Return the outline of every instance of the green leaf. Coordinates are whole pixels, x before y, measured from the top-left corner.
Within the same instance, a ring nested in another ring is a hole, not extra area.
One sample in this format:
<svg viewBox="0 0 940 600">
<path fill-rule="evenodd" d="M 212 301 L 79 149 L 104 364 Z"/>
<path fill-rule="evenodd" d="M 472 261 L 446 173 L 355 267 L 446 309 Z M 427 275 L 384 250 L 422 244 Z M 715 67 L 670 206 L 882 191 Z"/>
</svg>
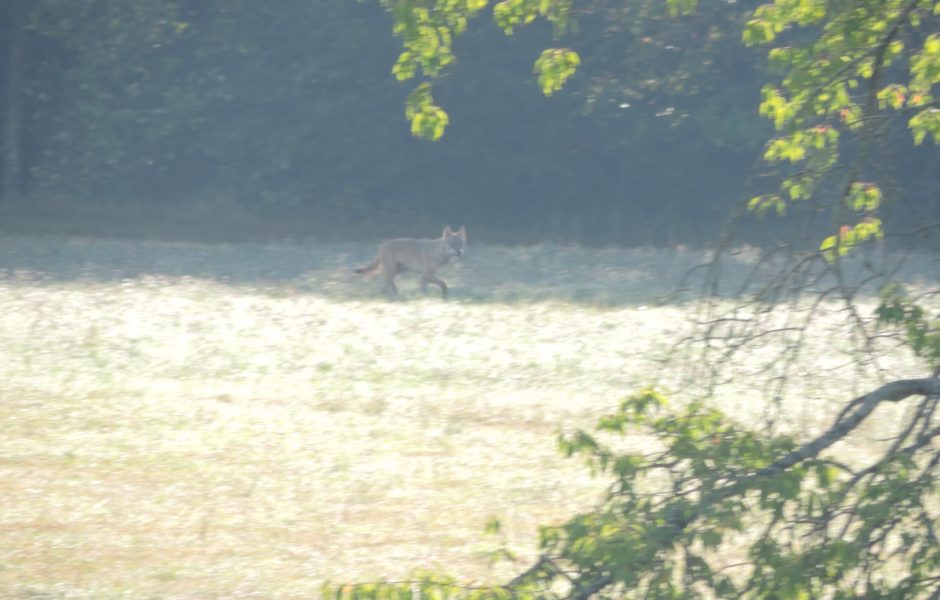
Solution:
<svg viewBox="0 0 940 600">
<path fill-rule="evenodd" d="M 501 521 L 496 517 L 490 517 L 487 521 L 484 528 L 484 533 L 488 535 L 493 535 L 498 534 L 501 530 Z"/>
<path fill-rule="evenodd" d="M 824 463 L 817 463 L 814 468 L 814 469 L 818 484 L 820 488 L 827 489 L 835 482 L 838 475 L 838 471 L 834 466 Z"/>
<path fill-rule="evenodd" d="M 750 199 L 748 203 L 748 210 L 754 211 L 759 215 L 763 215 L 769 210 L 773 208 L 778 215 L 783 215 L 786 210 L 786 201 L 780 196 L 776 194 L 764 194 Z"/>
<path fill-rule="evenodd" d="M 775 37 L 774 27 L 767 19 L 755 18 L 746 23 L 742 36 L 743 42 L 748 45 L 753 45 L 765 43 L 772 41 Z"/>
<path fill-rule="evenodd" d="M 737 597 L 739 594 L 737 589 L 729 579 L 723 578 L 716 584 L 715 591 L 719 598 L 730 598 Z"/>
<path fill-rule="evenodd" d="M 717 548 L 721 543 L 724 535 L 719 530 L 713 529 L 705 531 L 701 535 L 701 539 L 705 548 Z"/>
<path fill-rule="evenodd" d="M 882 200 L 882 193 L 879 187 L 872 183 L 855 182 L 851 185 L 848 196 L 846 200 L 847 204 L 855 210 L 861 212 L 872 212 L 880 207 Z"/>
<path fill-rule="evenodd" d="M 677 16 L 689 15 L 694 13 L 698 5 L 698 0 L 667 0 L 667 5 L 670 16 L 676 17 Z"/>
<path fill-rule="evenodd" d="M 836 258 L 839 245 L 839 240 L 837 236 L 834 235 L 824 238 L 819 247 L 819 249 L 827 262 L 833 262 Z"/>
<path fill-rule="evenodd" d="M 934 108 L 929 108 L 920 111 L 909 120 L 909 126 L 912 132 L 915 145 L 920 145 L 929 134 L 932 137 L 935 144 L 940 144 L 940 109 Z"/>
<path fill-rule="evenodd" d="M 403 51 L 400 55 L 392 69 L 392 72 L 395 76 L 397 80 L 402 81 L 413 78 L 415 76 L 417 67 L 417 62 L 410 51 Z"/>
</svg>

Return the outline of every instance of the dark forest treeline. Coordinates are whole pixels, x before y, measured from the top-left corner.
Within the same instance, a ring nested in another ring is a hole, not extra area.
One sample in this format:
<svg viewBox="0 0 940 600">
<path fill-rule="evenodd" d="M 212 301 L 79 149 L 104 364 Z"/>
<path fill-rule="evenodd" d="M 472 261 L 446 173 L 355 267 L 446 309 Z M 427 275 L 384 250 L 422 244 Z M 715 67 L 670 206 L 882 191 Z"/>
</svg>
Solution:
<svg viewBox="0 0 940 600">
<path fill-rule="evenodd" d="M 553 38 L 550 26 L 537 23 L 507 36 L 483 18 L 455 43 L 459 59 L 435 84 L 436 100 L 447 107 L 452 123 L 443 139 L 433 143 L 412 139 L 402 108 L 409 89 L 390 75 L 400 44 L 392 35 L 392 19 L 377 2 L 290 0 L 262 3 L 239 0 L 87 0 L 9 0 L 2 5 L 2 177 L 5 203 L 113 207 L 116 212 L 141 207 L 151 214 L 243 215 L 256 220 L 294 220 L 296 232 L 354 238 L 401 234 L 430 235 L 444 223 L 467 224 L 474 239 L 505 242 L 549 240 L 635 244 L 707 241 L 745 194 L 766 183 L 758 157 L 771 129 L 757 114 L 760 86 L 767 78 L 762 51 L 740 43 L 742 26 L 757 2 L 709 3 L 691 17 L 669 18 L 662 0 L 588 0 L 577 3 L 572 27 L 562 40 L 580 53 L 583 67 L 560 94 L 543 98 L 532 74 L 532 61 Z M 911 220 L 921 211 L 939 212 L 940 175 L 934 147 L 911 148 L 905 139 L 904 150 L 887 162 Z M 918 175 L 917 186 L 903 185 L 910 174 Z"/>
</svg>

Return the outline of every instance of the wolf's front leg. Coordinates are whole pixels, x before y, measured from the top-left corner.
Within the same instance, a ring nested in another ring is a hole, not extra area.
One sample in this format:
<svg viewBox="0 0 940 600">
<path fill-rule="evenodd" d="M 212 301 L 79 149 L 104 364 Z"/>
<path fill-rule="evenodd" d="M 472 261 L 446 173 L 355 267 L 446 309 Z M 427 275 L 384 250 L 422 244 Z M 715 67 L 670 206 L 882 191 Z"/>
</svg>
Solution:
<svg viewBox="0 0 940 600">
<path fill-rule="evenodd" d="M 442 292 L 442 298 L 447 299 L 448 297 L 448 288 L 444 281 L 438 278 L 432 273 L 427 272 L 422 275 L 421 283 L 422 291 L 426 293 L 428 283 L 433 283 L 439 286 Z"/>
</svg>

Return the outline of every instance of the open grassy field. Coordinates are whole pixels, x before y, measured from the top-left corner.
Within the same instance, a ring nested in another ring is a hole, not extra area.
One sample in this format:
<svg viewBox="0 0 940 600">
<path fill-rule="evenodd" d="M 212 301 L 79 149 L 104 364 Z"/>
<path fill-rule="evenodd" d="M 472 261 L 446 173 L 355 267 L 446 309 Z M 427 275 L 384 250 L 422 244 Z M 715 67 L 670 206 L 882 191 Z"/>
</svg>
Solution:
<svg viewBox="0 0 940 600">
<path fill-rule="evenodd" d="M 662 361 L 689 325 L 689 300 L 657 302 L 701 256 L 698 252 L 660 249 L 586 249 L 574 247 L 472 247 L 465 261 L 439 273 L 451 285 L 452 301 L 420 296 L 415 279 L 402 278 L 403 300 L 391 302 L 380 295 L 381 283 L 350 273 L 371 258 L 373 245 L 311 243 L 214 245 L 5 236 L 0 245 L 0 598 L 311 598 L 325 579 L 402 578 L 414 567 L 445 566 L 462 579 L 488 580 L 487 550 L 501 540 L 525 558 L 534 555 L 536 527 L 590 506 L 604 486 L 576 462 L 559 459 L 554 440 L 560 428 L 588 427 L 628 393 L 651 382 L 676 391 L 683 383 Z M 793 428 L 810 435 L 824 427 L 850 395 L 878 381 L 857 373 L 832 338 L 819 337 L 797 372 L 806 376 L 800 395 L 783 408 Z M 741 379 L 724 386 L 720 405 L 750 421 L 764 410 L 745 375 L 763 359 L 754 355 L 755 365 L 740 364 Z M 922 374 L 914 360 L 900 353 L 883 357 L 882 366 L 899 376 Z M 726 277 L 742 278 L 755 257 L 745 251 L 727 266 Z M 502 518 L 502 539 L 487 539 L 481 531 L 489 516 Z M 916 284 L 936 285 L 925 266 L 908 274 Z M 845 314 L 834 305 L 819 326 L 838 326 Z M 904 407 L 892 407 L 880 416 L 879 436 Z M 866 452 L 871 439 L 860 439 L 842 452 Z"/>
</svg>

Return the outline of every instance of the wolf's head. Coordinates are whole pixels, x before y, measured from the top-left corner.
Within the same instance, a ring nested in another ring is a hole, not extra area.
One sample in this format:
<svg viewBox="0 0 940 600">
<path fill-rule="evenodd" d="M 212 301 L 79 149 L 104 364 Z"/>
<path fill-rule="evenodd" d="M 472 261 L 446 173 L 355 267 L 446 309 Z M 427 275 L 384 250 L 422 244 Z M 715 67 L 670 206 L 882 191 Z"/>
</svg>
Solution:
<svg viewBox="0 0 940 600">
<path fill-rule="evenodd" d="M 451 256 L 459 258 L 463 255 L 467 241 L 465 227 L 461 226 L 456 232 L 448 225 L 443 231 L 442 237 L 446 251 Z"/>
</svg>

